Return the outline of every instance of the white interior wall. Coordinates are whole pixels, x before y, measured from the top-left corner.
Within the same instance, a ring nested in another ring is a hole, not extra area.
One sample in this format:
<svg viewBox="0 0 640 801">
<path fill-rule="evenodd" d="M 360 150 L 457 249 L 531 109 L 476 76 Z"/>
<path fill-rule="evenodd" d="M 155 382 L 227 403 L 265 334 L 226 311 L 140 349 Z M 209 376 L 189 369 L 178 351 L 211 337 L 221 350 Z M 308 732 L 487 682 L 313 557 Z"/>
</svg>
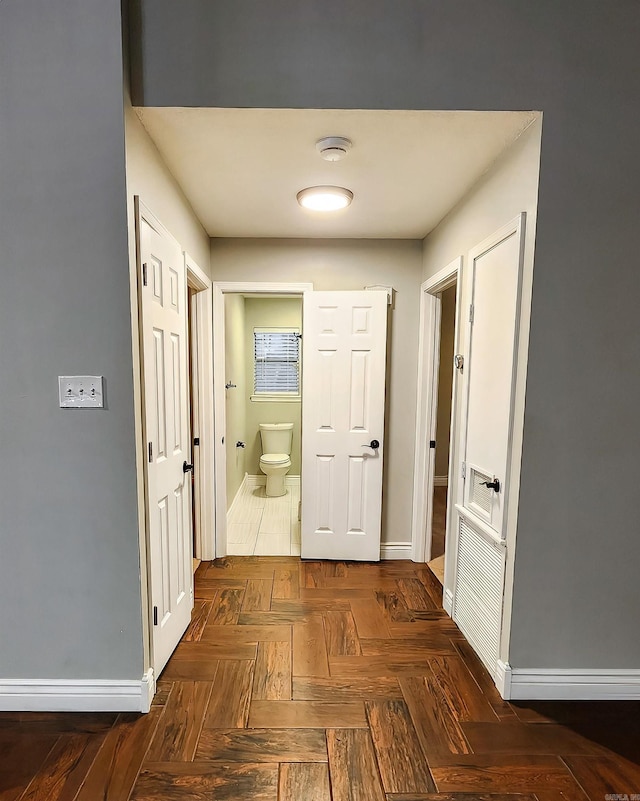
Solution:
<svg viewBox="0 0 640 801">
<path fill-rule="evenodd" d="M 126 164 L 127 170 L 127 189 L 130 229 L 131 234 L 135 230 L 133 214 L 133 196 L 138 195 L 147 206 L 204 272 L 210 276 L 210 239 L 194 212 L 181 188 L 167 167 L 155 145 L 142 125 L 131 105 L 127 102 L 125 107 Z"/>
<path fill-rule="evenodd" d="M 213 239 L 211 243 L 212 278 L 218 281 L 239 281 L 312 282 L 317 290 L 351 290 L 374 284 L 392 285 L 396 288 L 395 305 L 389 318 L 386 414 L 386 443 L 383 485 L 383 506 L 382 539 L 384 543 L 400 543 L 399 553 L 409 559 L 412 492 L 416 387 L 417 337 L 422 260 L 422 242 L 417 240 L 343 240 Z"/>
<path fill-rule="evenodd" d="M 511 491 L 507 523 L 507 563 L 504 618 L 506 622 L 501 657 L 507 660 L 515 549 L 515 539 L 517 520 L 526 376 L 536 222 L 541 129 L 542 123 L 541 117 L 524 133 L 473 189 L 447 216 L 424 241 L 423 258 L 423 276 L 426 280 L 461 254 L 464 258 L 463 272 L 466 266 L 468 251 L 521 212 L 526 212 L 526 221 L 518 362 L 519 369 L 516 379 L 512 467 L 509 479 Z M 453 588 L 453 560 L 448 560 L 445 587 Z M 461 306 L 464 311 L 469 303 L 464 280 L 459 288 Z M 455 483 L 450 489 L 453 499 L 457 496 Z M 454 463 L 459 457 L 454 448 L 451 454 Z"/>
</svg>

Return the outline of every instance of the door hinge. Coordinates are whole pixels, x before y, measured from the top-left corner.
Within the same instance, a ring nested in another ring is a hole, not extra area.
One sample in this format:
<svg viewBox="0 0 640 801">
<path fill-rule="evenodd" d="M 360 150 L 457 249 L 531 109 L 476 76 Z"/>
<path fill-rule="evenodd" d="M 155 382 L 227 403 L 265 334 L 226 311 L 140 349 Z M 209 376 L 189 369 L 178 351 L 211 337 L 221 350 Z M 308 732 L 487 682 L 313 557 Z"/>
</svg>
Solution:
<svg viewBox="0 0 640 801">
<path fill-rule="evenodd" d="M 147 263 L 143 263 L 142 269 L 143 277 L 143 285 L 147 287 L 148 279 L 148 272 Z"/>
<path fill-rule="evenodd" d="M 152 442 L 148 442 L 148 460 L 150 464 L 153 460 L 153 457 Z"/>
<path fill-rule="evenodd" d="M 474 322 L 474 304 L 470 304 L 469 313 L 469 322 L 472 323 Z"/>
<path fill-rule="evenodd" d="M 193 445 L 196 446 L 200 446 L 200 438 L 198 437 L 194 437 L 193 441 Z"/>
<path fill-rule="evenodd" d="M 429 447 L 431 449 L 435 449 L 436 447 L 436 441 L 434 440 L 430 440 Z"/>
<path fill-rule="evenodd" d="M 465 479 L 466 479 L 466 462 L 462 462 L 461 469 L 462 478 Z"/>
<path fill-rule="evenodd" d="M 156 626 L 158 625 L 158 610 L 157 606 L 153 606 L 153 625 Z"/>
</svg>

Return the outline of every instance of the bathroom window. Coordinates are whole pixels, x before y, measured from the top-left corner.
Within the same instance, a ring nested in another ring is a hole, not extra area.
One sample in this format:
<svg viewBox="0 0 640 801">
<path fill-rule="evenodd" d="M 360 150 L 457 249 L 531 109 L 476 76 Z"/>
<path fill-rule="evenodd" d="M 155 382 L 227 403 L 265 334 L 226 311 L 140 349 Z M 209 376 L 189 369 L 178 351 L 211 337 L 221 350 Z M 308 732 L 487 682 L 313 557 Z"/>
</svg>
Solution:
<svg viewBox="0 0 640 801">
<path fill-rule="evenodd" d="M 300 369 L 299 365 L 300 333 L 298 329 L 286 328 L 254 328 L 254 393 L 251 400 L 300 400 Z"/>
</svg>

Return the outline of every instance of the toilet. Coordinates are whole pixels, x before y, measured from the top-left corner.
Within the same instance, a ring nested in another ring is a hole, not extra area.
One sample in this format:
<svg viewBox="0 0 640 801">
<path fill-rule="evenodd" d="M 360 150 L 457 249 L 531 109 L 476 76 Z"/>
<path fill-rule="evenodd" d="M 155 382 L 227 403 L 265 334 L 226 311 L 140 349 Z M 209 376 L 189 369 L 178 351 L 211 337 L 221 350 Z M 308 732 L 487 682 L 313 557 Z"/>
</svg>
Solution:
<svg viewBox="0 0 640 801">
<path fill-rule="evenodd" d="M 292 440 L 293 423 L 260 423 L 259 427 L 263 452 L 259 463 L 261 471 L 267 476 L 266 487 L 266 496 L 271 497 L 286 495 L 285 482 L 285 476 L 291 467 L 291 461 L 290 457 Z"/>
</svg>

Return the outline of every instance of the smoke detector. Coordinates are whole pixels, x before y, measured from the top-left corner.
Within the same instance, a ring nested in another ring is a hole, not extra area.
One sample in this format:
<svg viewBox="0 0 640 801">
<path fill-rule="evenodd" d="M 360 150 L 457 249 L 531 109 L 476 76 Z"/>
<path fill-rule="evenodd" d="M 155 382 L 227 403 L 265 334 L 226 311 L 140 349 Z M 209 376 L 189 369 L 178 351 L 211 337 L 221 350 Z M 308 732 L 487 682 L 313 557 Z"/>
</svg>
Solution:
<svg viewBox="0 0 640 801">
<path fill-rule="evenodd" d="M 321 138 L 316 144 L 316 148 L 324 160 L 332 162 L 339 161 L 344 158 L 352 147 L 352 142 L 345 137 L 337 136 Z"/>
</svg>

